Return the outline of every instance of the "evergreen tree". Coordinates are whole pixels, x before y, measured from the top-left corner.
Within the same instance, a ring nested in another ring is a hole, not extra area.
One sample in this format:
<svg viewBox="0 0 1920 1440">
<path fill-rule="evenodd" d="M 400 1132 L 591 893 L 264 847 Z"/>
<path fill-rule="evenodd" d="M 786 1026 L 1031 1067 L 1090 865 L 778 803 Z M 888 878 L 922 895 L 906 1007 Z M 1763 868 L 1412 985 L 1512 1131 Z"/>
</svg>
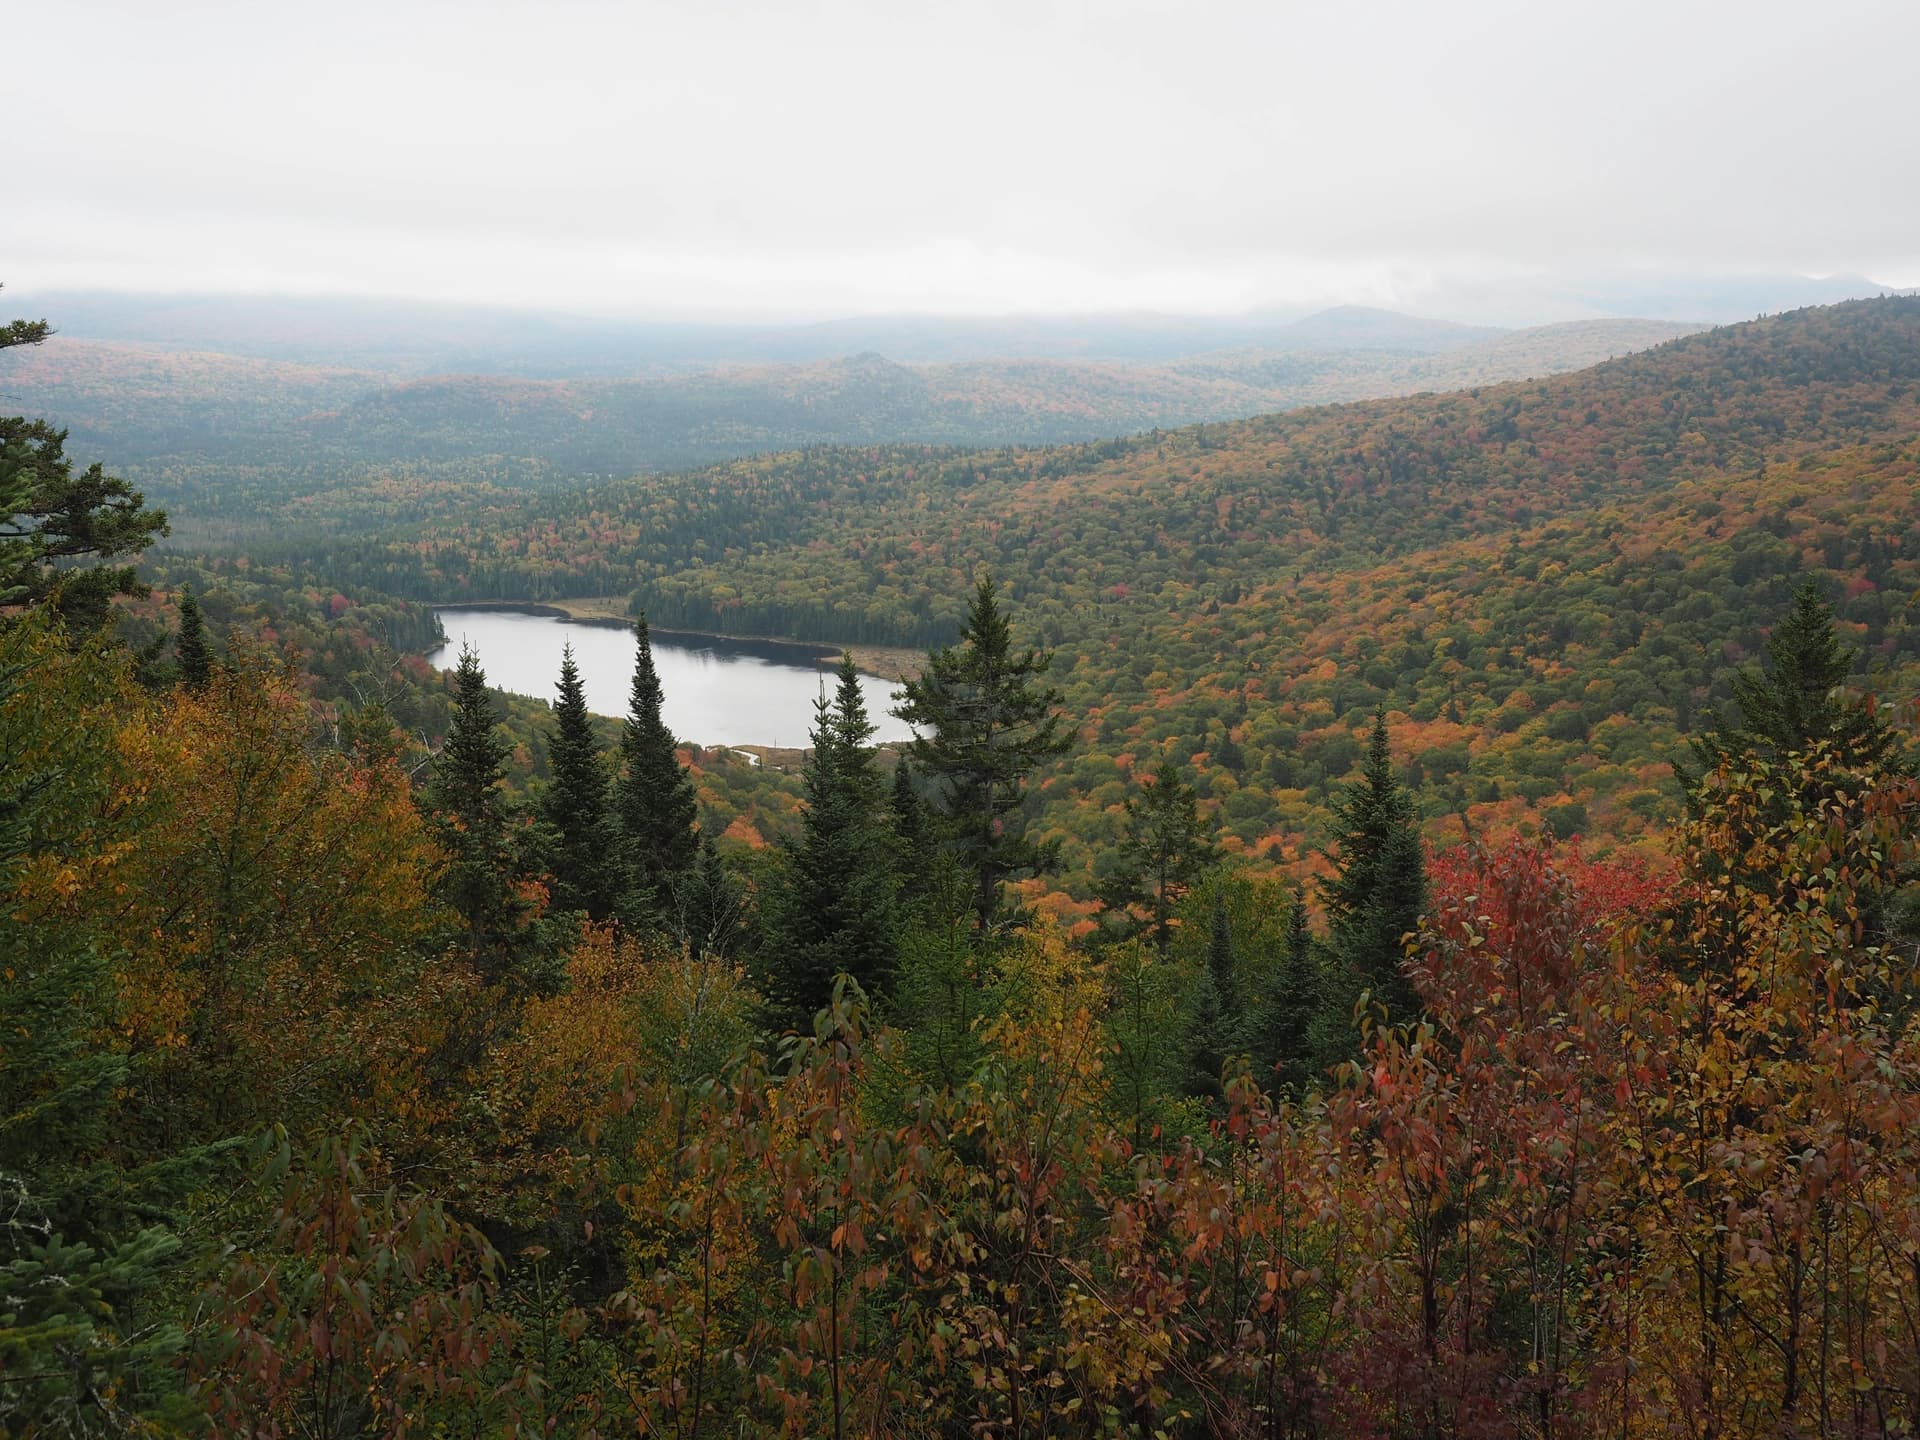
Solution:
<svg viewBox="0 0 1920 1440">
<path fill-rule="evenodd" d="M 191 690 L 203 689 L 212 675 L 213 658 L 203 613 L 190 585 L 183 585 L 178 599 L 179 629 L 175 644 L 176 660 L 181 681 Z"/>
<path fill-rule="evenodd" d="M 1403 937 L 1415 928 L 1427 900 L 1424 861 L 1412 799 L 1394 778 L 1383 710 L 1376 718 L 1362 775 L 1335 807 L 1339 849 L 1322 892 L 1334 961 L 1320 1018 L 1320 1047 L 1328 1063 L 1352 1051 L 1352 1007 L 1364 989 L 1391 1023 L 1409 1023 L 1421 1012 L 1419 999 L 1405 972 Z"/>
<path fill-rule="evenodd" d="M 662 720 L 663 692 L 653 660 L 647 620 L 643 614 L 636 623 L 636 655 L 629 709 L 620 741 L 618 776 L 613 785 L 613 813 L 619 841 L 623 891 L 619 909 L 623 919 L 634 925 L 661 924 L 670 906 L 674 884 L 698 856 L 697 805 L 691 778 L 678 760 L 675 739 Z"/>
<path fill-rule="evenodd" d="M 935 1086 L 950 1090 L 972 1077 L 985 1053 L 981 1028 L 999 1012 L 1004 998 L 1004 977 L 973 929 L 972 882 L 952 855 L 933 850 L 916 924 L 904 927 L 889 1006 L 890 1018 L 906 1032 L 906 1044 L 917 1071 Z"/>
<path fill-rule="evenodd" d="M 908 757 L 901 755 L 893 772 L 889 804 L 890 817 L 897 840 L 898 871 L 901 901 L 908 907 L 918 906 L 928 898 L 934 883 L 934 846 L 926 807 L 917 790 Z"/>
<path fill-rule="evenodd" d="M 1742 669 L 1731 682 L 1740 720 L 1737 725 L 1716 709 L 1707 732 L 1691 741 L 1696 766 L 1675 766 L 1689 797 L 1689 808 L 1698 813 L 1701 781 L 1722 764 L 1750 758 L 1777 762 L 1817 741 L 1834 741 L 1854 763 L 1877 767 L 1893 754 L 1894 736 L 1870 706 L 1846 696 L 1841 689 L 1857 664 L 1857 653 L 1844 647 L 1834 633 L 1832 615 L 1814 581 L 1808 580 L 1797 589 L 1790 612 L 1767 636 L 1765 669 Z"/>
<path fill-rule="evenodd" d="M 730 873 L 710 838 L 703 837 L 697 862 L 681 876 L 674 893 L 676 933 L 683 948 L 692 956 L 730 961 L 746 949 L 751 935 L 747 897 L 739 880 Z"/>
<path fill-rule="evenodd" d="M 583 686 L 570 644 L 564 647 L 553 714 L 555 722 L 548 749 L 550 780 L 540 799 L 540 815 L 553 834 L 552 863 L 555 908 L 586 913 L 593 921 L 605 920 L 611 914 L 614 896 L 609 856 L 608 776 L 587 709 Z"/>
<path fill-rule="evenodd" d="M 1217 858 L 1198 810 L 1197 793 L 1183 781 L 1171 761 L 1162 760 L 1149 782 L 1125 801 L 1122 835 L 1117 850 L 1119 865 L 1099 888 L 1099 897 L 1127 934 L 1139 928 L 1133 913 L 1137 908 L 1148 912 L 1144 927 L 1161 957 L 1166 955 L 1171 944 L 1173 911 L 1197 878 Z"/>
<path fill-rule="evenodd" d="M 1312 1038 L 1315 1014 L 1321 1009 L 1321 968 L 1307 921 L 1304 897 L 1296 886 L 1288 913 L 1284 952 L 1278 969 L 1268 978 L 1266 991 L 1253 1010 L 1251 1046 L 1256 1072 L 1271 1089 L 1286 1088 L 1298 1092 L 1314 1077 Z"/>
<path fill-rule="evenodd" d="M 1205 973 L 1198 991 L 1184 996 L 1179 967 L 1158 960 L 1136 939 L 1114 946 L 1106 960 L 1106 977 L 1111 993 L 1105 1022 L 1111 1047 L 1105 1066 L 1110 1105 L 1135 1149 L 1143 1149 L 1156 1131 L 1175 1118 L 1174 1103 L 1192 1074 L 1192 1030 L 1178 1023 L 1184 997 L 1190 1014 L 1209 1006 Z"/>
<path fill-rule="evenodd" d="M 1027 779 L 1035 768 L 1069 750 L 1072 737 L 1061 728 L 1060 691 L 1044 683 L 1052 653 L 1013 649 L 1010 624 L 999 610 L 991 578 L 980 579 L 957 645 L 932 652 L 923 676 L 904 684 L 904 699 L 894 712 L 918 730 L 911 753 L 924 774 L 937 783 L 951 843 L 973 878 L 976 930 L 987 932 L 1000 914 L 1002 882 L 1029 873 L 1042 873 L 1056 863 L 1052 848 L 1028 841 L 1022 814 Z"/>
<path fill-rule="evenodd" d="M 817 701 L 812 750 L 803 772 L 804 804 L 801 835 L 786 852 L 771 904 L 768 947 L 761 959 L 763 990 L 779 1023 L 801 1028 L 829 1001 L 836 976 L 848 974 L 870 995 L 877 994 L 890 978 L 895 961 L 896 838 L 883 813 L 883 789 L 870 741 L 874 729 L 851 657 L 842 657 L 833 701 L 823 696 Z"/>
<path fill-rule="evenodd" d="M 39 420 L 0 415 L 0 606 L 29 606 L 50 600 L 77 636 L 104 625 L 114 596 L 146 593 L 132 566 L 79 568 L 81 562 L 109 560 L 138 553 L 169 529 L 164 513 L 146 508 L 142 494 L 95 463 L 76 477 L 64 449 L 67 432 Z M 53 333 L 44 321 L 14 321 L 0 327 L 0 350 L 39 343 Z"/>
<path fill-rule="evenodd" d="M 1238 962 L 1235 952 L 1228 910 L 1226 889 L 1223 885 L 1215 890 L 1210 917 L 1207 957 L 1207 969 L 1213 980 L 1225 1013 L 1231 1017 L 1240 1017 L 1242 1000 L 1238 976 Z"/>
<path fill-rule="evenodd" d="M 549 952 L 532 891 L 532 880 L 501 789 L 508 742 L 497 733 L 494 708 L 477 655 L 464 645 L 455 674 L 456 696 L 453 717 L 424 796 L 451 862 L 441 883 L 442 895 L 460 917 L 471 961 L 484 980 L 518 992 L 547 992 L 559 984 L 560 972 Z"/>
<path fill-rule="evenodd" d="M 1868 700 L 1846 696 L 1843 686 L 1859 660 L 1834 634 L 1833 618 L 1815 582 L 1808 580 L 1797 589 L 1790 612 L 1767 636 L 1765 669 L 1739 671 L 1731 683 L 1741 719 L 1737 725 L 1715 710 L 1708 731 L 1691 742 L 1696 767 L 1676 766 L 1692 819 L 1701 820 L 1723 803 L 1715 776 L 1723 766 L 1735 774 L 1749 767 L 1763 767 L 1774 777 L 1742 830 L 1781 824 L 1795 816 L 1817 813 L 1836 797 L 1908 773 L 1898 737 Z M 1859 895 L 1862 927 L 1890 948 L 1914 951 L 1920 936 L 1920 890 L 1911 867 L 1905 867 L 1895 885 L 1866 887 Z M 1792 910 L 1797 898 L 1773 872 L 1732 863 L 1743 845 L 1729 838 L 1725 884 L 1773 895 L 1784 910 Z M 1725 962 L 1721 954 L 1699 953 L 1687 964 L 1711 970 Z M 1826 753 L 1824 763 L 1807 763 L 1804 757 L 1817 746 Z"/>
<path fill-rule="evenodd" d="M 340 749 L 356 758 L 364 766 L 375 767 L 396 761 L 402 752 L 404 741 L 385 702 L 377 698 L 346 710 L 340 715 L 337 744 Z"/>
<path fill-rule="evenodd" d="M 1196 978 L 1189 1008 L 1191 1040 L 1190 1072 L 1187 1086 L 1189 1093 L 1216 1100 L 1222 1097 L 1222 1075 L 1228 1058 L 1241 1052 L 1245 1028 L 1237 960 L 1232 934 L 1225 885 L 1215 887 L 1211 906 L 1205 966 Z"/>
</svg>

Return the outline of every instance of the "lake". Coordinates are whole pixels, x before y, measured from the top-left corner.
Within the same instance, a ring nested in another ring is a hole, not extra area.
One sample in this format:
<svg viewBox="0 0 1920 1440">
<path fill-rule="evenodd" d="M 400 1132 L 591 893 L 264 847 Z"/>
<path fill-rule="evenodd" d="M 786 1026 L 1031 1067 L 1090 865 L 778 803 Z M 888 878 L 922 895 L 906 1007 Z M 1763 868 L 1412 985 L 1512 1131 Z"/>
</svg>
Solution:
<svg viewBox="0 0 1920 1440">
<path fill-rule="evenodd" d="M 671 636 L 653 632 L 652 648 L 663 691 L 663 719 L 677 739 L 704 745 L 750 745 L 802 748 L 808 745 L 814 701 L 824 684 L 831 694 L 836 657 L 810 658 L 810 648 L 705 637 Z M 632 627 L 508 611 L 447 608 L 438 613 L 449 643 L 426 657 L 443 670 L 455 667 L 463 642 L 474 646 L 491 686 L 553 701 L 564 644 L 571 643 L 591 711 L 613 717 L 627 714 L 635 650 Z M 861 675 L 866 705 L 880 741 L 906 740 L 913 732 L 889 713 L 895 688 L 891 682 Z"/>
</svg>

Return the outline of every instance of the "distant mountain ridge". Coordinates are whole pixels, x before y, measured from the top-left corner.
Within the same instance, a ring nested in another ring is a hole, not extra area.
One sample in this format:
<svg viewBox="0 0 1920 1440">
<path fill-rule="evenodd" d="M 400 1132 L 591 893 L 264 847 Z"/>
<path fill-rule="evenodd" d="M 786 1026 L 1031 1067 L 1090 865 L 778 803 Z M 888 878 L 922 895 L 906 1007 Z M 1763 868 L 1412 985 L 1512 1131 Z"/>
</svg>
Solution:
<svg viewBox="0 0 1920 1440">
<path fill-rule="evenodd" d="M 260 465 L 299 455 L 303 464 L 349 466 L 512 457 L 561 473 L 609 475 L 682 468 L 747 454 L 816 444 L 912 441 L 980 445 L 1086 440 L 1334 402 L 1498 382 L 1574 369 L 1686 334 L 1688 326 L 1615 320 L 1513 332 L 1455 326 L 1376 311 L 1329 311 L 1278 331 L 1278 344 L 1203 353 L 1161 365 L 1018 358 L 905 365 L 872 350 L 810 362 L 721 365 L 691 373 L 625 378 L 532 379 L 486 374 L 399 376 L 377 371 L 65 337 L 0 358 L 0 387 L 11 403 L 70 427 L 79 450 L 124 465 Z"/>
<path fill-rule="evenodd" d="M 1286 306 L 1222 315 L 1131 313 L 972 316 L 902 314 L 797 322 L 601 316 L 378 298 L 7 291 L 10 309 L 51 319 L 70 338 L 151 344 L 404 375 L 486 373 L 550 379 L 655 377 L 734 364 L 803 363 L 873 351 L 905 364 L 1014 358 L 1158 364 L 1221 349 L 1384 348 L 1435 351 L 1487 338 L 1497 329 L 1638 316 L 1697 327 L 1887 292 L 1891 288 L 1862 275 L 1694 274 L 1622 269 L 1423 281 L 1389 305 Z"/>
</svg>

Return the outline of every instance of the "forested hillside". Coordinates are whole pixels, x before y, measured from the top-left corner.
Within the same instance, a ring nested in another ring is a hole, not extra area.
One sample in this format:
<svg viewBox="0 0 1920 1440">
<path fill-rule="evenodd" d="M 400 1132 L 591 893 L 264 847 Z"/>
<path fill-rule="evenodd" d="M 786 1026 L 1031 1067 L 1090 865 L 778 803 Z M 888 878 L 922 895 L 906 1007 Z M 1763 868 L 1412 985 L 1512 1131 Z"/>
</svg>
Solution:
<svg viewBox="0 0 1920 1440">
<path fill-rule="evenodd" d="M 1521 821 L 1619 839 L 1672 811 L 1664 780 L 1679 737 L 1709 709 L 1801 575 L 1820 576 L 1884 682 L 1904 694 L 1920 656 L 1920 558 L 1910 537 L 1920 528 L 1920 300 L 1892 299 L 1804 312 L 1711 332 L 1561 379 L 1325 409 L 1084 446 L 979 453 L 916 447 L 811 450 L 426 520 L 413 537 L 379 546 L 294 543 L 305 563 L 381 590 L 440 600 L 622 594 L 664 625 L 852 643 L 928 644 L 950 639 L 970 577 L 983 568 L 1000 577 L 1048 645 L 1086 743 L 1067 783 L 1047 788 L 1046 821 L 1082 866 L 1114 835 L 1112 806 L 1131 769 L 1166 754 L 1197 767 L 1205 800 L 1234 847 L 1298 858 L 1376 705 L 1406 719 L 1396 733 L 1436 832 Z"/>
<path fill-rule="evenodd" d="M 481 524 L 429 504 L 413 538 L 130 564 L 170 523 L 125 479 L 75 464 L 53 426 L 0 416 L 0 1434 L 41 1437 L 1013 1436 L 1457 1440 L 1909 1435 L 1920 1412 L 1920 1329 L 1911 1303 L 1920 1203 L 1920 706 L 1913 702 L 1916 304 L 1880 303 L 1725 331 L 1569 379 L 1044 451 L 820 450 L 535 502 L 503 492 Z M 636 624 L 627 715 L 596 722 L 569 654 L 549 706 L 501 701 L 471 649 L 447 678 L 409 655 L 438 634 L 421 594 L 531 583 L 602 587 L 625 567 L 655 612 L 942 641 L 903 689 L 916 740 L 883 755 L 850 658 L 819 700 L 797 776 L 711 763 L 667 729 L 647 622 Z M 1597 855 L 1584 832 L 1641 834 L 1643 854 Z M 0 328 L 0 347 L 39 344 L 42 325 Z"/>
<path fill-rule="evenodd" d="M 1812 589 L 1781 617 L 1730 721 L 1701 736 L 1703 766 L 1661 872 L 1531 843 L 1424 851 L 1380 722 L 1342 801 L 1318 926 L 1301 894 L 1220 860 L 1178 764 L 1131 788 L 1098 929 L 1082 944 L 1019 910 L 1004 880 L 1051 863 L 1013 809 L 981 818 L 964 800 L 986 774 L 1014 796 L 1055 741 L 1073 745 L 1008 612 L 980 587 L 960 639 L 915 694 L 928 739 L 888 781 L 870 747 L 852 673 L 819 709 L 794 835 L 770 863 L 743 872 L 705 847 L 638 648 L 632 713 L 611 749 L 560 687 L 550 781 L 519 805 L 500 791 L 506 748 L 477 663 L 463 659 L 445 744 L 416 783 L 377 702 L 319 729 L 294 672 L 244 649 L 210 655 L 195 611 L 183 609 L 165 676 L 33 605 L 0 625 L 0 877 L 8 919 L 0 934 L 0 1156 L 12 1224 L 0 1229 L 0 1422 L 11 1435 L 853 1435 L 1426 1435 L 1670 1437 L 1697 1419 L 1726 1434 L 1901 1432 L 1920 1405 L 1910 1290 L 1920 1085 L 1913 1041 L 1920 795 L 1906 761 L 1914 720 L 1835 693 L 1852 666 Z M 1008 729 L 994 748 L 970 738 L 984 710 Z"/>
<path fill-rule="evenodd" d="M 1332 401 L 1441 389 L 1562 371 L 1671 339 L 1686 326 L 1613 320 L 1503 334 L 1359 311 L 1369 322 L 1332 316 L 1284 349 L 1234 350 L 1156 364 L 998 358 L 904 366 L 870 352 L 800 363 L 724 366 L 656 362 L 627 378 L 536 379 L 506 373 L 409 376 L 223 353 L 58 338 L 0 361 L 0 389 L 13 407 L 58 418 L 80 454 L 107 456 L 188 518 L 186 534 L 205 544 L 246 520 L 335 525 L 412 519 L 405 507 L 378 508 L 374 482 L 399 472 L 414 482 L 535 488 L 825 443 L 920 441 L 980 445 L 1078 440 Z"/>
</svg>

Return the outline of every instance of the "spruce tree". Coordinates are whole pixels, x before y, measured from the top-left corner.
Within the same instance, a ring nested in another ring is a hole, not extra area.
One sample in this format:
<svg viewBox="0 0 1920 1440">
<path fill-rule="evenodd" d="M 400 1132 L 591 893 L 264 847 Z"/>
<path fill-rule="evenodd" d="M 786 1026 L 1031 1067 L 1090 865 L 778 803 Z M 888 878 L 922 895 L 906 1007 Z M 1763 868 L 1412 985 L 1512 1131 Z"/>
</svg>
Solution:
<svg viewBox="0 0 1920 1440">
<path fill-rule="evenodd" d="M 889 805 L 890 818 L 897 840 L 896 850 L 901 900 L 906 907 L 919 906 L 932 892 L 935 867 L 934 846 L 926 807 L 917 790 L 909 759 L 903 754 L 896 763 L 892 777 Z"/>
<path fill-rule="evenodd" d="M 1227 1059 L 1242 1052 L 1245 1023 L 1236 955 L 1227 903 L 1227 887 L 1223 884 L 1215 887 L 1210 914 L 1205 966 L 1197 975 L 1189 1005 L 1190 1049 L 1190 1071 L 1187 1088 L 1191 1094 L 1218 1100 L 1223 1095 L 1221 1082 Z"/>
<path fill-rule="evenodd" d="M 1308 922 L 1304 897 L 1296 886 L 1290 901 L 1282 960 L 1254 1009 L 1252 1046 L 1256 1071 L 1271 1090 L 1285 1088 L 1298 1093 L 1313 1077 L 1315 1070 L 1312 1043 L 1314 1020 L 1321 1007 L 1322 973 Z"/>
<path fill-rule="evenodd" d="M 1062 726 L 1060 691 L 1045 683 L 1052 653 L 1014 649 L 1010 625 L 999 608 L 991 578 L 980 579 L 957 645 L 930 653 L 924 674 L 903 686 L 904 698 L 894 713 L 917 729 L 911 752 L 922 773 L 935 783 L 950 842 L 973 880 L 976 931 L 987 932 L 1000 914 L 1002 882 L 1030 873 L 1042 873 L 1055 863 L 1053 848 L 1028 841 L 1022 814 L 1028 777 L 1040 765 L 1067 752 L 1073 742 Z"/>
<path fill-rule="evenodd" d="M 1818 741 L 1832 741 L 1851 762 L 1871 767 L 1887 762 L 1895 747 L 1892 733 L 1869 706 L 1841 692 L 1857 661 L 1857 653 L 1844 647 L 1833 631 L 1833 617 L 1814 580 L 1798 586 L 1789 615 L 1767 636 L 1765 669 L 1742 669 L 1731 683 L 1740 718 L 1737 725 L 1716 709 L 1707 732 L 1691 741 L 1695 766 L 1675 766 L 1697 814 L 1702 780 L 1720 765 L 1750 759 L 1778 762 Z"/>
<path fill-rule="evenodd" d="M 605 920 L 611 914 L 614 896 L 609 851 L 608 775 L 592 726 L 579 673 L 570 644 L 564 646 L 554 709 L 554 727 L 548 746 L 550 780 L 540 799 L 540 815 L 552 832 L 553 903 L 557 910 L 584 911 L 593 921 Z"/>
<path fill-rule="evenodd" d="M 165 513 L 146 508 L 143 495 L 122 479 L 106 474 L 98 462 L 76 476 L 64 449 L 67 432 L 38 419 L 0 415 L 0 608 L 52 603 L 77 637 L 105 625 L 113 596 L 148 593 L 132 566 L 82 565 L 136 554 L 169 530 Z M 39 343 L 53 333 L 45 321 L 14 321 L 0 326 L 0 350 Z"/>
<path fill-rule="evenodd" d="M 176 660 L 181 681 L 188 689 L 199 690 L 205 687 L 211 677 L 213 665 L 212 650 L 207 636 L 204 615 L 190 585 L 183 585 L 178 600 L 179 628 L 175 643 Z"/>
<path fill-rule="evenodd" d="M 1364 989 L 1391 1023 L 1404 1024 L 1417 1018 L 1422 1008 L 1404 967 L 1403 937 L 1415 928 L 1427 900 L 1424 860 L 1412 799 L 1397 782 L 1392 769 L 1384 710 L 1377 714 L 1362 775 L 1335 807 L 1338 844 L 1333 873 L 1322 888 L 1334 961 L 1321 1013 L 1320 1048 L 1329 1063 L 1353 1049 L 1352 1008 Z"/>
<path fill-rule="evenodd" d="M 1158 960 L 1136 938 L 1111 948 L 1104 967 L 1109 993 L 1105 1023 L 1110 1049 L 1103 1064 L 1109 1103 L 1136 1150 L 1145 1148 L 1155 1131 L 1177 1114 L 1172 1103 L 1193 1076 L 1193 1026 L 1179 1023 L 1184 1001 L 1187 1015 L 1209 1008 L 1210 981 L 1203 973 L 1196 985 L 1184 985 L 1178 967 Z"/>
<path fill-rule="evenodd" d="M 739 880 L 730 873 L 710 838 L 702 838 L 698 860 L 681 878 L 674 892 L 676 935 L 687 953 L 697 958 L 731 960 L 745 951 L 751 938 L 750 915 L 745 891 Z"/>
<path fill-rule="evenodd" d="M 1207 969 L 1213 980 L 1226 1014 L 1238 1018 L 1241 1014 L 1242 999 L 1238 976 L 1238 968 L 1228 910 L 1226 886 L 1221 886 L 1215 889 L 1210 915 L 1207 955 Z"/>
<path fill-rule="evenodd" d="M 622 896 L 618 907 L 623 919 L 634 925 L 662 925 L 670 908 L 674 883 L 691 867 L 698 855 L 697 805 L 690 775 L 677 759 L 675 739 L 662 720 L 663 691 L 654 664 L 647 621 L 643 614 L 636 623 L 636 655 L 629 709 L 620 740 L 618 774 L 613 787 L 613 810 L 620 852 Z"/>
<path fill-rule="evenodd" d="M 777 1023 L 803 1029 L 816 1011 L 828 1003 L 836 976 L 849 975 L 870 995 L 878 994 L 891 977 L 896 954 L 896 838 L 884 812 L 884 792 L 870 740 L 874 731 L 852 659 L 842 657 L 833 699 L 818 699 L 810 753 L 803 775 L 805 797 L 800 836 L 785 852 L 772 899 L 767 949 L 761 958 L 762 987 Z"/>
<path fill-rule="evenodd" d="M 1165 957 L 1171 944 L 1173 912 L 1194 882 L 1217 859 L 1198 809 L 1197 795 L 1170 761 L 1162 760 L 1149 782 L 1125 801 L 1117 868 L 1101 885 L 1097 894 L 1125 936 L 1143 927 L 1160 955 Z M 1135 919 L 1134 910 L 1146 911 L 1144 927 Z"/>
<path fill-rule="evenodd" d="M 1832 614 L 1813 580 L 1798 587 L 1790 612 L 1767 636 L 1764 669 L 1745 669 L 1735 675 L 1732 687 L 1740 718 L 1737 724 L 1715 710 L 1708 731 L 1690 742 L 1696 766 L 1675 765 L 1690 815 L 1697 821 L 1724 804 L 1715 773 L 1725 766 L 1739 787 L 1741 771 L 1756 769 L 1769 773 L 1756 806 L 1738 827 L 1751 843 L 1765 827 L 1822 811 L 1835 796 L 1905 775 L 1909 768 L 1898 739 L 1868 700 L 1845 695 L 1843 688 L 1859 657 L 1835 636 Z M 1910 872 L 1897 885 L 1866 890 L 1859 896 L 1863 929 L 1891 948 L 1913 952 L 1920 937 L 1920 891 Z M 1744 843 L 1730 835 L 1724 839 L 1726 869 L 1719 883 L 1773 895 L 1776 903 L 1790 912 L 1798 898 L 1771 870 L 1738 862 Z M 1716 968 L 1725 957 L 1710 950 L 1691 957 L 1689 967 Z M 1820 760 L 1807 759 L 1817 748 Z"/>
<path fill-rule="evenodd" d="M 455 712 L 424 796 L 451 862 L 441 882 L 441 893 L 460 918 L 470 959 L 484 980 L 516 992 L 548 992 L 561 978 L 528 890 L 532 879 L 501 790 L 508 742 L 496 733 L 496 715 L 477 654 L 464 645 L 456 671 Z"/>
</svg>

